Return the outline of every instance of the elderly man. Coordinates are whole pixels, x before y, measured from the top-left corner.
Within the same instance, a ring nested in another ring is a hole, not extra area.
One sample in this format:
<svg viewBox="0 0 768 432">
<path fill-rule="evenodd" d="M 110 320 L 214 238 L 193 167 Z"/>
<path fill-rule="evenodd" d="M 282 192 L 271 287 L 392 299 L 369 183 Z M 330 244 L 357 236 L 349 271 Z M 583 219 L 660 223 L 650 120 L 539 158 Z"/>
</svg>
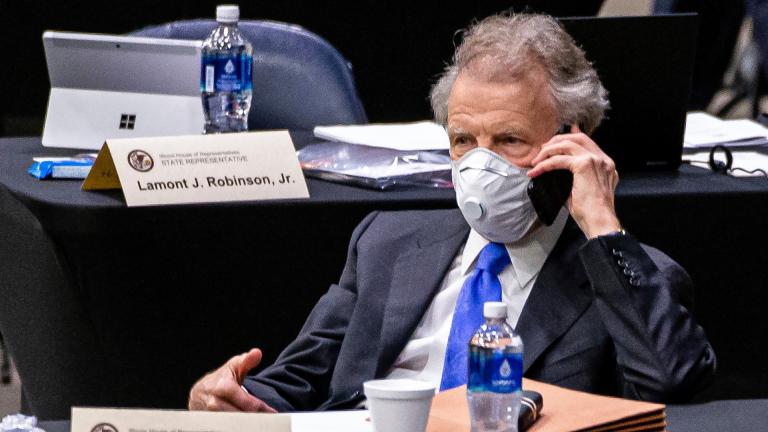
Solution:
<svg viewBox="0 0 768 432">
<path fill-rule="evenodd" d="M 714 353 L 688 308 L 692 287 L 685 271 L 661 252 L 641 244 L 622 229 L 614 210 L 614 190 L 619 180 L 612 161 L 586 134 L 598 125 L 608 104 L 606 92 L 584 54 L 553 18 L 537 15 L 492 16 L 468 29 L 451 65 L 433 89 L 431 97 L 436 119 L 447 127 L 459 210 L 380 212 L 369 215 L 354 231 L 342 277 L 319 301 L 298 336 L 274 363 L 253 377 L 246 374 L 262 359 L 257 348 L 234 358 L 196 383 L 190 392 L 189 409 L 275 411 L 326 409 L 356 406 L 362 399 L 362 382 L 375 378 L 406 377 L 429 381 L 444 389 L 466 383 L 466 329 L 480 323 L 482 316 L 465 314 L 483 299 L 502 298 L 508 305 L 510 321 L 524 341 L 524 376 L 585 391 L 650 400 L 684 400 L 711 379 L 715 363 Z M 573 173 L 573 186 L 566 205 L 550 226 L 540 223 L 525 192 L 529 179 L 560 168 Z M 486 286 L 469 283 L 483 271 L 496 282 Z M 565 123 L 571 130 L 557 133 Z"/>
</svg>

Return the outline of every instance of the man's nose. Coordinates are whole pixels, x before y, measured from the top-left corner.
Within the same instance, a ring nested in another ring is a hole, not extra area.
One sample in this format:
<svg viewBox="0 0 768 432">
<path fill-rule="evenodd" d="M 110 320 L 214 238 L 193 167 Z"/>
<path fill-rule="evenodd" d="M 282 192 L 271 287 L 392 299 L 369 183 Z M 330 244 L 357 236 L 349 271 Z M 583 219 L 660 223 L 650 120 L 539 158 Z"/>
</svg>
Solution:
<svg viewBox="0 0 768 432">
<path fill-rule="evenodd" d="M 494 151 L 494 144 L 493 140 L 489 137 L 481 137 L 477 138 L 477 146 L 481 148 L 485 148 L 489 150 Z"/>
</svg>

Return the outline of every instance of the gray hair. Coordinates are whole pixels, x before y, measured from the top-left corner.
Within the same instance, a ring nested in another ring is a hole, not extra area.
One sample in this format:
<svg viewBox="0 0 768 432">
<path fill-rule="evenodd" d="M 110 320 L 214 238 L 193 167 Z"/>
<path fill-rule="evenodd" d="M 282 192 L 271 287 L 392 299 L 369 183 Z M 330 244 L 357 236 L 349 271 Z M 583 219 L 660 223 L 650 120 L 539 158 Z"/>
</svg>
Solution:
<svg viewBox="0 0 768 432">
<path fill-rule="evenodd" d="M 481 74 L 481 78 L 491 81 L 502 81 L 521 78 L 541 67 L 547 73 L 550 93 L 560 124 L 579 124 L 585 133 L 591 133 L 599 125 L 609 104 L 606 91 L 590 62 L 586 60 L 583 50 L 579 48 L 557 20 L 547 15 L 531 14 L 514 14 L 510 15 L 494 15 L 472 25 L 463 32 L 463 40 L 456 50 L 452 64 L 448 65 L 436 84 L 432 87 L 430 98 L 436 122 L 446 126 L 448 113 L 448 97 L 459 73 L 469 69 L 474 75 Z"/>
</svg>

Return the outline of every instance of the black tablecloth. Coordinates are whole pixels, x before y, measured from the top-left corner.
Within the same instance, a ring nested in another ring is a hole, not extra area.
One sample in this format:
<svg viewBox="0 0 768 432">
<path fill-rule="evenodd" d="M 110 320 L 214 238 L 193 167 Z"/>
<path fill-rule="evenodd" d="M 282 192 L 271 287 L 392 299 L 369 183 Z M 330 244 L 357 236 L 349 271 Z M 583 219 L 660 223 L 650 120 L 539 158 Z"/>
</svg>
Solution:
<svg viewBox="0 0 768 432">
<path fill-rule="evenodd" d="M 768 398 L 758 400 L 727 400 L 695 405 L 672 405 L 666 408 L 669 432 L 752 432 L 765 430 L 768 425 Z M 70 432 L 70 421 L 46 421 L 39 424 L 47 432 Z"/>
<path fill-rule="evenodd" d="M 0 139 L 0 233 L 6 244 L 0 246 L 0 259 L 6 260 L 5 277 L 12 281 L 30 273 L 12 273 L 18 266 L 41 259 L 37 251 L 49 250 L 53 258 L 40 265 L 60 276 L 95 332 L 92 344 L 102 351 L 107 373 L 119 383 L 116 404 L 137 406 L 180 407 L 186 403 L 186 391 L 194 380 L 232 355 L 256 345 L 264 349 L 267 364 L 292 339 L 313 304 L 341 272 L 350 232 L 366 213 L 375 209 L 446 208 L 455 206 L 452 190 L 413 189 L 383 192 L 309 179 L 310 200 L 299 200 L 127 208 L 119 191 L 82 192 L 79 181 L 39 181 L 24 173 L 34 155 L 71 155 L 74 151 L 42 148 L 39 138 Z M 697 284 L 697 313 L 719 355 L 721 376 L 711 395 L 719 398 L 768 396 L 768 350 L 750 348 L 768 336 L 768 320 L 764 319 L 768 298 L 764 288 L 768 267 L 762 247 L 768 240 L 768 181 L 761 178 L 735 179 L 685 165 L 678 172 L 623 174 L 617 193 L 617 210 L 624 226 L 644 242 L 660 248 L 684 265 Z M 291 133 L 299 145 L 309 139 L 307 133 Z"/>
<path fill-rule="evenodd" d="M 704 404 L 668 406 L 666 410 L 668 423 L 670 432 L 735 432 L 760 431 L 768 429 L 768 399 L 760 399 L 756 400 L 730 400 L 716 401 Z"/>
</svg>

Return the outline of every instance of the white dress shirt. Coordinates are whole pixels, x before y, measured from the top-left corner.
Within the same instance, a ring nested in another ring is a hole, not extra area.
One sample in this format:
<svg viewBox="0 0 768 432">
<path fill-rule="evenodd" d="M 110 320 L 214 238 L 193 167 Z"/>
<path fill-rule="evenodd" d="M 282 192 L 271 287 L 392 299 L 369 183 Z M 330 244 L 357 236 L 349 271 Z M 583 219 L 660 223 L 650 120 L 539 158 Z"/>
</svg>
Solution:
<svg viewBox="0 0 768 432">
<path fill-rule="evenodd" d="M 411 378 L 435 384 L 436 388 L 440 387 L 446 348 L 458 295 L 466 279 L 474 270 L 476 260 L 480 252 L 489 242 L 473 229 L 464 246 L 459 251 L 450 266 L 435 297 L 404 349 L 397 358 L 387 378 Z M 512 262 L 498 275 L 502 288 L 502 299 L 508 306 L 508 322 L 515 327 L 540 270 L 563 230 L 568 214 L 567 209 L 562 209 L 554 223 L 548 227 L 543 225 L 515 243 L 504 244 Z"/>
</svg>

